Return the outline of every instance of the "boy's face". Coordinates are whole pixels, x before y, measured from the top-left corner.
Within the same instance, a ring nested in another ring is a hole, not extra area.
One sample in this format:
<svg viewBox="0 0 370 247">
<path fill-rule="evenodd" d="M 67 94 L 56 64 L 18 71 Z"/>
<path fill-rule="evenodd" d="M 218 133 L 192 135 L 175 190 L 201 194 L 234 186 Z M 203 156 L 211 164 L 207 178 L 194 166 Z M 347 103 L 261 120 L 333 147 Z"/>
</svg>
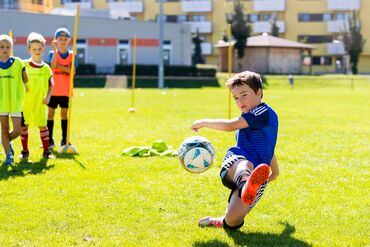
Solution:
<svg viewBox="0 0 370 247">
<path fill-rule="evenodd" d="M 61 50 L 67 50 L 70 40 L 70 37 L 67 36 L 63 34 L 61 34 L 57 39 L 56 37 L 58 49 Z"/>
<path fill-rule="evenodd" d="M 29 45 L 28 51 L 34 61 L 41 61 L 44 51 L 44 47 L 42 43 L 38 42 L 34 42 Z"/>
<path fill-rule="evenodd" d="M 7 41 L 3 40 L 4 41 L 0 41 L 0 58 L 2 59 L 6 59 L 10 57 L 11 50 L 12 48 L 11 44 Z"/>
<path fill-rule="evenodd" d="M 238 107 L 242 112 L 246 113 L 248 112 L 257 106 L 261 103 L 262 95 L 262 89 L 258 89 L 257 93 L 254 92 L 248 85 L 244 84 L 240 85 L 242 86 L 236 86 L 232 88 L 231 87 L 231 92 L 236 103 Z"/>
</svg>

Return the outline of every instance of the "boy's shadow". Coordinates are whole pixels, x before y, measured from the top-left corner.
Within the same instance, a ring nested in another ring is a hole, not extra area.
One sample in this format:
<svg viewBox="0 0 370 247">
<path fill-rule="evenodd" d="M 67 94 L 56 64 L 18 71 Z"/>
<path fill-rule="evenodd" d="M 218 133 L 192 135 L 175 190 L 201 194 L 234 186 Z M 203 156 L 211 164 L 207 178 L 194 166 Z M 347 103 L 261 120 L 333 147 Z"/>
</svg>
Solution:
<svg viewBox="0 0 370 247">
<path fill-rule="evenodd" d="M 21 161 L 17 164 L 10 170 L 8 170 L 6 166 L 2 165 L 0 167 L 0 180 L 6 180 L 10 178 L 11 177 L 23 177 L 29 174 L 33 174 L 33 175 L 37 174 L 42 173 L 54 167 L 54 165 L 47 165 L 48 159 L 41 159 L 40 161 L 36 162 L 30 162 L 27 160 L 23 160 Z"/>
<path fill-rule="evenodd" d="M 63 153 L 59 153 L 58 151 L 52 150 L 52 152 L 56 159 L 65 159 L 72 160 L 78 164 L 81 168 L 86 169 L 85 165 L 76 159 L 77 155 L 78 156 L 80 155 L 77 153 L 73 154 Z"/>
<path fill-rule="evenodd" d="M 234 231 L 226 230 L 227 234 L 234 240 L 235 245 L 240 246 L 286 246 L 305 247 L 312 246 L 304 241 L 295 238 L 291 236 L 295 231 L 295 227 L 286 222 L 279 224 L 284 224 L 285 228 L 281 234 L 265 233 L 252 232 L 250 233 L 245 233 L 238 230 Z M 222 242 L 218 240 L 210 240 L 212 241 L 205 242 L 197 241 L 192 245 L 196 247 L 217 246 L 223 247 L 224 246 L 230 246 L 226 243 Z"/>
</svg>

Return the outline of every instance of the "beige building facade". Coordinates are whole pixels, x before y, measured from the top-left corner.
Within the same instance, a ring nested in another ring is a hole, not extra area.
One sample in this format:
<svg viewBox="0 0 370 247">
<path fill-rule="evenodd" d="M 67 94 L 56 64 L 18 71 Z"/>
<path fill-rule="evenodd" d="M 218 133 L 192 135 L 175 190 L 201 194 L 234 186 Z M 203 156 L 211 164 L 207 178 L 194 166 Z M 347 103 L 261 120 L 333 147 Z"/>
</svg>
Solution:
<svg viewBox="0 0 370 247">
<path fill-rule="evenodd" d="M 315 47 L 313 51 L 311 60 L 313 73 L 329 73 L 342 72 L 346 60 L 342 58 L 345 53 L 340 34 L 343 25 L 353 10 L 359 11 L 363 36 L 367 41 L 360 59 L 359 68 L 359 73 L 370 73 L 370 0 L 242 0 L 246 17 L 250 22 L 254 35 L 270 32 L 271 28 L 270 19 L 276 16 L 280 37 L 293 41 L 302 42 Z M 233 0 L 164 0 L 164 13 L 166 22 L 177 22 L 189 24 L 193 33 L 199 32 L 203 39 L 202 52 L 208 64 L 218 64 L 218 49 L 213 48 L 226 32 L 226 15 L 233 12 Z M 159 1 L 155 0 L 26 0 L 20 1 L 5 0 L 2 4 L 17 5 L 21 10 L 43 12 L 50 12 L 57 8 L 72 9 L 79 3 L 82 9 L 107 11 L 113 15 L 119 16 L 121 12 L 128 12 L 134 19 L 149 21 L 158 21 Z"/>
</svg>

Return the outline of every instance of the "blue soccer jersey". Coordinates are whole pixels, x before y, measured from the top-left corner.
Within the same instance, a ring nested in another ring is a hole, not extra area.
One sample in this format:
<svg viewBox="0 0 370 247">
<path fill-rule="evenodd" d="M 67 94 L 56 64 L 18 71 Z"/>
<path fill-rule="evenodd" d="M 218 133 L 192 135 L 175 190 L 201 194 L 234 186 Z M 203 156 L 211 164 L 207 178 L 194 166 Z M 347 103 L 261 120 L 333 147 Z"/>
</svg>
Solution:
<svg viewBox="0 0 370 247">
<path fill-rule="evenodd" d="M 269 165 L 274 153 L 274 150 L 276 145 L 278 129 L 278 118 L 274 110 L 264 103 L 262 103 L 247 113 L 242 113 L 242 117 L 247 121 L 249 127 L 236 131 L 236 146 L 229 149 L 229 151 L 237 155 L 245 156 L 255 167 L 262 163 L 265 163 Z"/>
</svg>

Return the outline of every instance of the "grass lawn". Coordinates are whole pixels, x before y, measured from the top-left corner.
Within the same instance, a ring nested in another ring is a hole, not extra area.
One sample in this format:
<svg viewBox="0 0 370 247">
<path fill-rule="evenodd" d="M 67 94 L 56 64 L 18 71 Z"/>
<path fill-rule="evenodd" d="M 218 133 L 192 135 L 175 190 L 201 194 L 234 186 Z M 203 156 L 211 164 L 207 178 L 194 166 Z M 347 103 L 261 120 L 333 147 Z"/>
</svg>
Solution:
<svg viewBox="0 0 370 247">
<path fill-rule="evenodd" d="M 356 81 L 353 88 L 347 82 L 318 77 L 308 79 L 296 78 L 295 88 L 291 89 L 287 84 L 286 78 L 270 77 L 268 89 L 264 93 L 264 100 L 278 112 L 280 123 L 279 136 L 276 152 L 281 169 L 281 176 L 266 189 L 264 197 L 246 218 L 245 224 L 239 231 L 227 232 L 222 229 L 200 228 L 196 224 L 199 218 L 209 215 L 218 216 L 224 213 L 229 191 L 221 185 L 218 174 L 225 151 L 234 144 L 234 133 L 221 132 L 203 128 L 199 134 L 209 139 L 216 149 L 216 161 L 208 171 L 202 174 L 191 174 L 181 168 L 176 158 L 164 157 L 134 158 L 120 155 L 124 148 L 135 145 L 150 145 L 153 140 L 162 139 L 175 148 L 187 137 L 197 134 L 190 130 L 191 123 L 198 118 L 227 118 L 228 91 L 224 88 L 182 89 L 136 89 L 136 113 L 128 113 L 131 94 L 130 90 L 76 89 L 73 104 L 71 142 L 78 148 L 79 154 L 74 156 L 60 155 L 55 160 L 39 161 L 43 151 L 37 147 L 40 143 L 38 131 L 34 126 L 30 131 L 30 147 L 32 163 L 20 163 L 17 158 L 15 170 L 10 172 L 0 169 L 0 246 L 280 246 L 370 246 L 370 216 L 370 118 L 370 83 L 368 79 Z M 57 117 L 54 137 L 55 141 L 60 142 L 60 121 Z M 14 147 L 18 155 L 21 148 L 20 139 L 16 139 Z M 238 110 L 232 105 L 232 116 L 239 116 Z"/>
</svg>

